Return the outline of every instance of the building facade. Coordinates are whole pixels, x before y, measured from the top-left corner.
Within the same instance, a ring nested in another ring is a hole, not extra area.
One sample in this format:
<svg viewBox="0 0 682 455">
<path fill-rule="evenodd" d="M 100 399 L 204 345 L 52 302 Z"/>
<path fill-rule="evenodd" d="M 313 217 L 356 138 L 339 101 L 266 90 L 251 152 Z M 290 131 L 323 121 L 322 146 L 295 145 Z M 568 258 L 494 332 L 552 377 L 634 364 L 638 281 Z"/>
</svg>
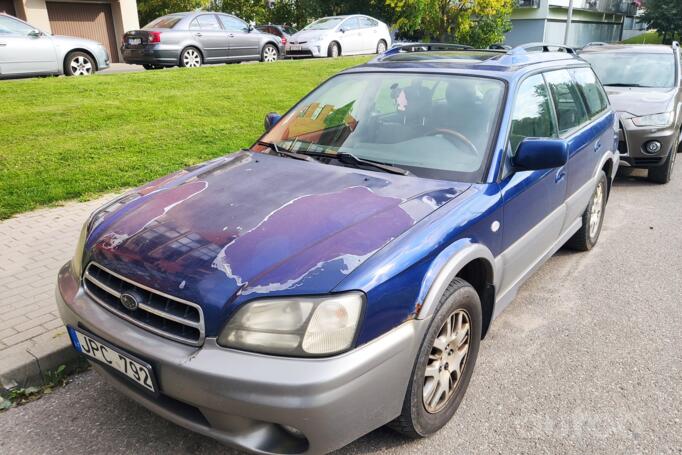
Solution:
<svg viewBox="0 0 682 455">
<path fill-rule="evenodd" d="M 111 0 L 91 1 L 69 0 L 56 1 L 44 0 L 0 0 L 0 11 L 17 17 L 45 32 L 60 35 L 68 35 L 91 39 L 101 42 L 108 49 L 113 63 L 120 61 L 119 45 L 125 31 L 139 28 L 139 24 L 136 0 Z"/>
<path fill-rule="evenodd" d="M 583 46 L 589 42 L 599 41 L 608 42 L 619 41 L 622 37 L 624 18 L 628 16 L 634 16 L 637 6 L 632 0 L 574 0 L 572 20 L 567 44 L 571 46 Z M 542 42 L 563 43 L 566 27 L 569 0 L 520 0 L 518 5 L 512 12 L 512 30 L 506 34 L 506 43 L 513 46 L 530 42 Z"/>
</svg>

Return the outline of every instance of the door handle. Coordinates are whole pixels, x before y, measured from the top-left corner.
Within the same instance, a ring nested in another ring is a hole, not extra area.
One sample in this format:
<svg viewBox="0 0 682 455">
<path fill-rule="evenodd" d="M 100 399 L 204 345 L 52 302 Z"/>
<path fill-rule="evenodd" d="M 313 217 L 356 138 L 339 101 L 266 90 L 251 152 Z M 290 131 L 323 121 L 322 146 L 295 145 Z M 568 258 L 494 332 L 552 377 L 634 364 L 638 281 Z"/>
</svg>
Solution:
<svg viewBox="0 0 682 455">
<path fill-rule="evenodd" d="M 598 140 L 594 143 L 594 151 L 596 152 L 600 150 L 602 146 L 601 142 L 602 141 Z"/>
<path fill-rule="evenodd" d="M 233 38 L 236 36 L 232 33 L 229 33 L 228 36 L 229 38 Z"/>
<path fill-rule="evenodd" d="M 564 168 L 562 167 L 556 172 L 555 177 L 555 183 L 558 183 L 565 178 L 566 174 L 566 172 Z"/>
<path fill-rule="evenodd" d="M 202 33 L 198 32 L 197 31 L 194 35 L 197 37 L 199 37 L 203 36 Z"/>
<path fill-rule="evenodd" d="M 5 43 L 0 43 L 0 47 L 4 47 L 8 45 Z"/>
</svg>

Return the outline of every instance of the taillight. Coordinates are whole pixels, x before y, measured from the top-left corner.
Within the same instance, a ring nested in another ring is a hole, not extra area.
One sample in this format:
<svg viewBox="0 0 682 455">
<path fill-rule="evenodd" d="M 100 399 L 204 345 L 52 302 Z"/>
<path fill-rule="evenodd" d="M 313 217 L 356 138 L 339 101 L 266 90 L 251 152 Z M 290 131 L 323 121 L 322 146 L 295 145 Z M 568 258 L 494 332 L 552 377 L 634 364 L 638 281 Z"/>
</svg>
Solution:
<svg viewBox="0 0 682 455">
<path fill-rule="evenodd" d="M 161 32 L 154 31 L 150 31 L 149 34 L 148 43 L 152 44 L 155 43 L 160 43 L 161 41 Z"/>
<path fill-rule="evenodd" d="M 282 45 L 286 45 L 287 44 L 287 40 L 286 37 L 282 36 L 281 39 Z"/>
</svg>

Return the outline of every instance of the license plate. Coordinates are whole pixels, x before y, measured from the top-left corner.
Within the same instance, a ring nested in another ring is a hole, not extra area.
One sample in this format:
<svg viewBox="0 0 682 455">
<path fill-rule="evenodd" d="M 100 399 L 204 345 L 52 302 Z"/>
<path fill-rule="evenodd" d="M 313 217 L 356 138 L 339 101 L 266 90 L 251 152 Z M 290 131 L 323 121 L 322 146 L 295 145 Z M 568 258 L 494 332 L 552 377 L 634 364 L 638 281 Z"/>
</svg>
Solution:
<svg viewBox="0 0 682 455">
<path fill-rule="evenodd" d="M 72 343 L 75 349 L 84 355 L 108 366 L 120 372 L 139 385 L 152 392 L 156 393 L 156 387 L 151 366 L 118 349 L 91 334 L 87 334 L 70 326 L 67 326 Z"/>
<path fill-rule="evenodd" d="M 302 45 L 291 45 L 289 48 L 289 50 L 294 51 L 300 51 L 302 47 L 300 46 Z"/>
<path fill-rule="evenodd" d="M 133 45 L 140 45 L 142 41 L 141 42 L 141 38 L 129 38 L 128 40 L 128 44 Z"/>
</svg>

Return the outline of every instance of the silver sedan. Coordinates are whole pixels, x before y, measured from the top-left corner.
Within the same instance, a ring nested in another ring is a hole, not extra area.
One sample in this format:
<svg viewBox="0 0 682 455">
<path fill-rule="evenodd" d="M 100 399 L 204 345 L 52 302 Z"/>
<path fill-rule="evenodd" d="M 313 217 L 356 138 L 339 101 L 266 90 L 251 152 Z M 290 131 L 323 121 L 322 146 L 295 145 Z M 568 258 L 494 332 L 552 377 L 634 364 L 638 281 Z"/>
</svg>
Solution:
<svg viewBox="0 0 682 455">
<path fill-rule="evenodd" d="M 7 14 L 0 13 L 0 79 L 28 76 L 51 75 L 85 76 L 93 74 L 97 71 L 109 67 L 110 61 L 110 56 L 102 44 L 95 41 L 75 37 L 51 35 L 43 32 L 27 23 Z"/>
</svg>

